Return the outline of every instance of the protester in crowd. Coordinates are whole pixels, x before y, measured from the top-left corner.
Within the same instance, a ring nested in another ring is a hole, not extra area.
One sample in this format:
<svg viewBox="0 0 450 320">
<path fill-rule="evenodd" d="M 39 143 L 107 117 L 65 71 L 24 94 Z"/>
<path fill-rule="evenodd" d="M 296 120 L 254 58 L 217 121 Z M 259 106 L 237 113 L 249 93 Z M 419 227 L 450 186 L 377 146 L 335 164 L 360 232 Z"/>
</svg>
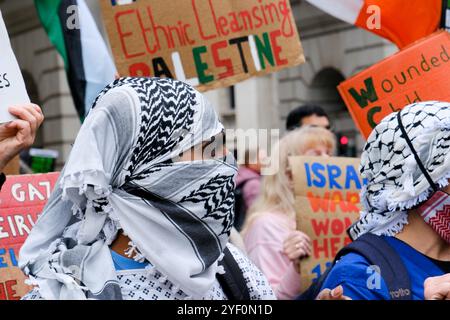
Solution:
<svg viewBox="0 0 450 320">
<path fill-rule="evenodd" d="M 18 155 L 20 151 L 32 145 L 35 139 L 37 131 L 44 119 L 42 112 L 40 107 L 34 104 L 28 104 L 26 105 L 11 107 L 8 110 L 11 114 L 17 117 L 17 119 L 7 123 L 0 125 L 0 172 L 2 172 L 7 164 L 16 156 Z"/>
<path fill-rule="evenodd" d="M 448 297 L 449 287 L 446 273 L 450 273 L 450 220 L 449 216 L 450 200 L 450 104 L 442 102 L 423 102 L 407 106 L 402 111 L 393 113 L 385 118 L 375 128 L 369 138 L 364 150 L 361 161 L 361 176 L 369 182 L 361 194 L 364 210 L 359 221 L 349 229 L 349 233 L 355 241 L 367 234 L 374 234 L 387 243 L 389 250 L 395 253 L 388 258 L 386 251 L 382 251 L 389 263 L 397 255 L 400 259 L 407 274 L 401 275 L 409 283 L 395 291 L 389 291 L 387 281 L 383 276 L 389 272 L 381 269 L 381 276 L 370 271 L 371 265 L 367 259 L 355 252 L 346 254 L 335 264 L 321 288 L 329 289 L 341 286 L 345 295 L 352 299 L 385 300 L 396 298 L 421 300 L 425 298 L 444 299 Z"/>
<path fill-rule="evenodd" d="M 246 149 L 245 154 L 244 164 L 240 166 L 236 178 L 236 189 L 235 194 L 236 208 L 235 226 L 238 232 L 240 231 L 243 225 L 248 208 L 252 205 L 260 193 L 261 183 L 261 170 L 263 161 L 266 159 L 266 155 L 262 149 L 255 148 L 253 149 Z"/>
<path fill-rule="evenodd" d="M 229 293 L 218 279 L 225 275 L 223 262 L 234 260 L 242 277 L 242 281 L 250 299 L 275 299 L 268 282 L 260 271 L 227 241 L 233 220 L 235 161 L 224 146 L 223 128 L 213 108 L 203 95 L 185 83 L 174 80 L 153 78 L 120 78 L 105 89 L 96 100 L 77 137 L 66 165 L 43 213 L 21 249 L 19 265 L 36 287 L 23 299 L 226 299 Z"/>
<path fill-rule="evenodd" d="M 330 130 L 330 123 L 329 118 L 325 111 L 319 106 L 311 104 L 300 106 L 290 112 L 287 118 L 286 124 L 286 128 L 289 132 L 305 125 L 319 126 Z"/>
<path fill-rule="evenodd" d="M 300 293 L 300 275 L 297 270 L 298 261 L 311 254 L 311 246 L 309 237 L 304 233 L 297 230 L 294 203 L 293 178 L 288 159 L 291 156 L 307 155 L 312 156 L 331 156 L 335 148 L 335 139 L 333 134 L 324 128 L 307 126 L 289 133 L 279 141 L 272 153 L 272 161 L 279 161 L 279 169 L 276 174 L 263 177 L 261 195 L 250 209 L 248 218 L 243 230 L 244 241 L 249 256 L 252 260 L 263 272 L 267 276 L 278 299 L 291 299 Z"/>
</svg>

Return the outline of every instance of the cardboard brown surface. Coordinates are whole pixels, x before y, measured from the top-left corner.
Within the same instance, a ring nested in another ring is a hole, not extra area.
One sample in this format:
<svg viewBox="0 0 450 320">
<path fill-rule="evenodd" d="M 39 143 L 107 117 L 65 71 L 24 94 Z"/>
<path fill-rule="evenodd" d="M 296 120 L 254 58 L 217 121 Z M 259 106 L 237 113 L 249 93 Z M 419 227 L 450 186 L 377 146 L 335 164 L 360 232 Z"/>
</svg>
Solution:
<svg viewBox="0 0 450 320">
<path fill-rule="evenodd" d="M 346 232 L 348 227 L 359 218 L 360 208 L 359 195 L 363 182 L 359 175 L 358 167 L 360 160 L 355 158 L 290 157 L 289 161 L 293 172 L 297 218 L 297 229 L 307 234 L 311 239 L 313 255 L 300 261 L 302 291 L 308 288 L 314 279 L 319 278 L 326 268 L 333 260 L 338 251 L 351 241 Z"/>
<path fill-rule="evenodd" d="M 118 71 L 121 76 L 151 76 L 175 78 L 193 85 L 201 91 L 232 85 L 256 75 L 262 75 L 304 63 L 305 59 L 289 0 L 194 0 L 190 1 L 182 0 L 163 1 L 159 0 L 141 0 L 125 5 L 113 5 L 110 0 L 101 0 L 102 15 L 108 34 Z"/>
</svg>

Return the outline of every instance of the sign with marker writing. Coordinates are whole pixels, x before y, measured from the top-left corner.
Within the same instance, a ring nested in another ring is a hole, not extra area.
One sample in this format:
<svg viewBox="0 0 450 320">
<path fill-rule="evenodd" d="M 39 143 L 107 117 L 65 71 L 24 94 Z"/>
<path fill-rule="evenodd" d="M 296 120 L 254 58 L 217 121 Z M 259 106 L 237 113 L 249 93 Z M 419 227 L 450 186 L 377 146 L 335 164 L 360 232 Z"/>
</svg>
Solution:
<svg viewBox="0 0 450 320">
<path fill-rule="evenodd" d="M 52 173 L 48 174 L 29 175 L 13 176 L 8 176 L 6 181 L 0 193 L 0 300 L 18 300 L 30 290 L 30 287 L 24 283 L 26 277 L 18 267 L 18 256 L 20 248 L 26 239 L 37 220 L 51 193 L 56 183 L 59 173 Z"/>
<path fill-rule="evenodd" d="M 331 158 L 313 157 L 291 157 L 289 161 L 293 174 L 297 215 L 297 228 L 311 237 L 312 256 L 300 261 L 302 291 L 307 289 L 311 283 L 320 277 L 333 260 L 338 251 L 351 241 L 346 232 L 347 228 L 359 218 L 361 208 L 359 194 L 365 182 L 360 177 L 358 170 L 360 159 L 352 158 L 341 158 L 335 157 Z"/>
<path fill-rule="evenodd" d="M 261 75 L 298 65 L 305 62 L 296 24 L 291 9 L 289 0 L 173 0 L 169 1 L 153 0 L 119 1 L 101 0 L 103 17 L 108 33 L 118 72 L 122 76 L 150 76 L 174 78 L 189 83 L 201 91 L 232 85 L 256 75 Z"/>
<path fill-rule="evenodd" d="M 448 78 L 450 71 L 450 34 L 444 31 L 440 31 L 406 48 L 340 84 L 338 88 L 340 93 L 361 133 L 367 139 L 373 129 L 383 118 L 391 113 L 402 109 L 411 103 L 432 100 L 450 102 L 450 82 Z"/>
<path fill-rule="evenodd" d="M 23 78 L 15 56 L 13 52 L 1 11 L 0 12 L 0 123 L 10 122 L 16 118 L 7 111 L 10 106 L 15 106 L 30 103 Z"/>
</svg>

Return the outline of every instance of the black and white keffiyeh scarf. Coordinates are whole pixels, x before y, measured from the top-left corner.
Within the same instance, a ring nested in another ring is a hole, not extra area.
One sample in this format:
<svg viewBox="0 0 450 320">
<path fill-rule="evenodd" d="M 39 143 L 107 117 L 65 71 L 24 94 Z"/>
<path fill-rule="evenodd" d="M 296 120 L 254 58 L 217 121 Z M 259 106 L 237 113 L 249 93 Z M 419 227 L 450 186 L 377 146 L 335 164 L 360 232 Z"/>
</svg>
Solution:
<svg viewBox="0 0 450 320">
<path fill-rule="evenodd" d="M 181 289 L 192 298 L 201 298 L 211 287 L 220 268 L 218 264 L 228 239 L 233 220 L 235 161 L 230 155 L 225 158 L 186 162 L 172 162 L 179 154 L 224 131 L 213 108 L 203 95 L 184 83 L 170 79 L 144 78 L 122 78 L 109 85 L 97 98 L 77 137 L 70 155 L 47 205 L 21 250 L 19 265 L 30 278 L 30 282 L 38 286 L 40 294 L 46 299 L 122 299 L 109 248 L 120 228 L 131 240 L 129 253 L 135 255 L 136 260 L 146 260 L 175 285 L 174 291 Z"/>
<path fill-rule="evenodd" d="M 432 195 L 433 190 L 418 166 L 410 149 L 400 130 L 397 117 L 397 111 L 386 117 L 375 128 L 369 137 L 361 159 L 360 173 L 363 179 L 367 179 L 367 185 L 362 189 L 361 198 L 364 209 L 361 213 L 361 218 L 350 230 L 350 234 L 354 240 L 365 233 L 369 232 L 379 235 L 392 236 L 400 232 L 408 222 L 407 210 L 427 200 Z M 401 118 L 409 138 L 433 181 L 441 187 L 447 186 L 450 175 L 450 103 L 431 101 L 409 105 L 401 111 Z"/>
</svg>

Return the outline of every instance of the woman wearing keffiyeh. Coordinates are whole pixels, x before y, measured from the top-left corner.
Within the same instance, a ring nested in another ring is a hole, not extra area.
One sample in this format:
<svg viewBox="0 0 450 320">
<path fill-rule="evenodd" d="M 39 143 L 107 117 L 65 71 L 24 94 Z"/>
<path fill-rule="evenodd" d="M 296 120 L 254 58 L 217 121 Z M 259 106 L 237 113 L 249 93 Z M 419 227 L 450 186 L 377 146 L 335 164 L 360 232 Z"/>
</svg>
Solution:
<svg viewBox="0 0 450 320">
<path fill-rule="evenodd" d="M 186 160 L 186 156 L 222 134 L 223 128 L 213 108 L 202 94 L 182 82 L 167 79 L 147 78 L 123 78 L 115 81 L 98 96 L 78 135 L 66 165 L 62 171 L 56 187 L 44 211 L 21 250 L 19 265 L 36 288 L 24 298 L 66 299 L 226 299 L 225 294 L 216 279 L 216 274 L 222 272 L 219 262 L 227 245 L 247 278 L 254 299 L 273 298 L 273 293 L 261 273 L 234 248 L 227 243 L 233 219 L 235 162 L 233 157 L 228 154 L 202 159 Z M 118 250 L 117 239 L 131 239 L 126 253 L 137 261 L 126 262 L 130 267 L 120 271 L 119 264 L 125 259 L 123 250 Z"/>
<path fill-rule="evenodd" d="M 388 300 L 404 296 L 410 299 L 420 300 L 431 297 L 428 288 L 424 290 L 426 280 L 428 284 L 450 272 L 450 107 L 450 103 L 432 101 L 412 104 L 388 116 L 377 125 L 369 137 L 362 156 L 360 170 L 362 178 L 367 180 L 367 185 L 360 195 L 364 209 L 358 222 L 350 228 L 349 233 L 353 239 L 357 239 L 368 233 L 382 237 L 401 259 L 408 274 L 403 276 L 409 277 L 410 287 L 397 291 L 389 291 L 383 277 L 384 271 L 380 269 L 381 279 L 371 270 L 375 270 L 364 257 L 354 252 L 344 255 L 334 266 L 322 287 L 330 289 L 343 286 L 338 290 L 350 299 Z M 433 296 L 450 299 L 449 287 L 446 292 Z"/>
</svg>

